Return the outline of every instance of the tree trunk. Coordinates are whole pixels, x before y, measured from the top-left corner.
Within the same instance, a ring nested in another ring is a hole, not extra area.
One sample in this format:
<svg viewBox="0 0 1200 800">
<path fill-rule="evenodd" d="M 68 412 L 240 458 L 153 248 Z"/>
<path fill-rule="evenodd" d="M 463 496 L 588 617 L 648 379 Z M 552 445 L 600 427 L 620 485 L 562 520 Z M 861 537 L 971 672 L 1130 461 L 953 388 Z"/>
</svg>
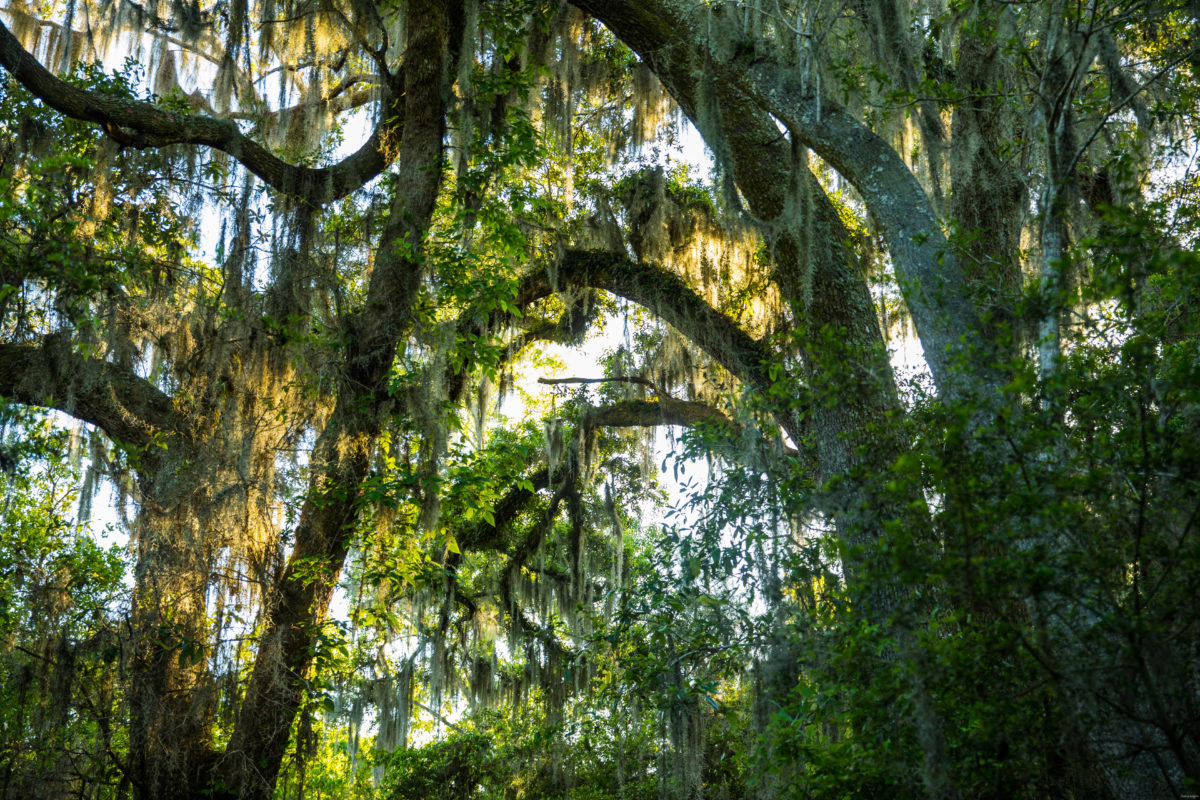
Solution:
<svg viewBox="0 0 1200 800">
<path fill-rule="evenodd" d="M 448 35 L 448 7 L 440 0 L 418 0 L 410 4 L 405 63 L 405 116 L 399 156 L 402 167 L 370 281 L 364 310 L 352 320 L 350 340 L 335 410 L 317 440 L 311 460 L 309 489 L 295 533 L 295 548 L 266 606 L 264 630 L 237 726 L 220 767 L 225 789 L 244 799 L 266 800 L 271 797 L 296 714 L 307 686 L 315 646 L 343 566 L 360 509 L 359 488 L 367 473 L 381 428 L 392 364 L 402 337 L 407 334 L 421 278 L 421 246 L 430 222 L 441 179 Z"/>
<path fill-rule="evenodd" d="M 204 499 L 194 494 L 180 498 L 150 485 L 141 505 L 135 527 L 137 554 L 131 625 L 133 638 L 130 671 L 130 720 L 129 775 L 137 798 L 194 797 L 202 792 L 207 767 L 213 757 L 212 726 L 216 695 L 208 668 L 210 646 L 206 599 L 214 553 L 201 523 Z"/>
</svg>

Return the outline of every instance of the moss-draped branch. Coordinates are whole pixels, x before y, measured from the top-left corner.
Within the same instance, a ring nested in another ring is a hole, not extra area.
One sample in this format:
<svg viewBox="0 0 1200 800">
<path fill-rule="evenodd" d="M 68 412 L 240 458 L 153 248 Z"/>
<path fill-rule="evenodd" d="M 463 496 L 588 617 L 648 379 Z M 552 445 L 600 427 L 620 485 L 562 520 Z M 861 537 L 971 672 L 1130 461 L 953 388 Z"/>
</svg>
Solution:
<svg viewBox="0 0 1200 800">
<path fill-rule="evenodd" d="M 522 280 L 518 300 L 522 307 L 546 297 L 560 289 L 583 288 L 602 289 L 641 305 L 674 327 L 736 377 L 757 389 L 766 389 L 772 385 L 768 364 L 770 354 L 764 344 L 754 339 L 730 319 L 711 306 L 675 273 L 657 265 L 632 260 L 622 254 L 607 251 L 567 250 L 551 275 L 545 271 L 530 272 Z"/>
<path fill-rule="evenodd" d="M 240 131 L 234 119 L 169 111 L 151 103 L 131 101 L 82 89 L 55 76 L 25 50 L 6 26 L 0 21 L 0 64 L 25 88 L 49 106 L 71 118 L 99 125 L 107 135 L 125 147 L 150 148 L 178 144 L 204 145 L 229 154 L 275 190 L 295 196 L 312 205 L 321 205 L 353 193 L 379 174 L 396 158 L 404 120 L 402 103 L 395 101 L 391 86 L 403 83 L 389 75 L 383 76 L 385 109 L 370 137 L 356 152 L 328 167 L 312 168 L 288 163 Z"/>
<path fill-rule="evenodd" d="M 127 367 L 85 356 L 74 349 L 69 339 L 59 335 L 49 335 L 37 342 L 0 344 L 0 396 L 25 404 L 56 409 L 99 428 L 115 441 L 143 449 L 166 442 L 168 437 L 184 434 L 187 428 L 186 418 L 176 407 L 172 398 Z"/>
</svg>

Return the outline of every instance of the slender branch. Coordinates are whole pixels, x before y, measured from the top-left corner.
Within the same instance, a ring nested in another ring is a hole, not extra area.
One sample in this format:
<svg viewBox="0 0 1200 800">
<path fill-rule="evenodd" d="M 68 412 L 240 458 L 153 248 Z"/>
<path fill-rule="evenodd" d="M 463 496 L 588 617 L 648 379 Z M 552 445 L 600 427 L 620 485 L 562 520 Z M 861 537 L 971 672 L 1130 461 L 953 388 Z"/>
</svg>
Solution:
<svg viewBox="0 0 1200 800">
<path fill-rule="evenodd" d="M 1181 56 L 1172 60 L 1144 81 L 1129 89 L 1124 97 L 1113 103 L 1110 91 L 1110 106 L 1076 150 L 1064 173 L 1071 176 L 1088 149 L 1112 118 L 1131 105 L 1155 83 L 1164 77 L 1182 62 L 1195 56 L 1198 48 L 1191 48 Z"/>
<path fill-rule="evenodd" d="M 378 97 L 377 92 L 371 88 L 348 92 L 352 87 L 367 80 L 366 76 L 356 75 L 346 79 L 330 89 L 324 96 L 318 99 L 271 111 L 236 111 L 223 115 L 232 119 L 249 121 L 259 123 L 270 120 L 275 120 L 286 115 L 299 113 L 305 110 L 323 107 L 331 113 L 340 113 L 362 107 Z"/>
<path fill-rule="evenodd" d="M 588 384 L 618 382 L 623 382 L 647 386 L 657 395 L 663 397 L 667 396 L 653 381 L 639 376 L 614 376 L 601 378 L 579 378 L 575 377 L 561 378 L 549 378 L 539 377 L 538 383 L 546 385 L 579 384 Z"/>
<path fill-rule="evenodd" d="M 427 705 L 414 700 L 412 705 L 436 717 L 443 724 L 452 730 L 459 731 L 464 730 L 461 726 L 450 721 L 446 717 Z"/>
</svg>

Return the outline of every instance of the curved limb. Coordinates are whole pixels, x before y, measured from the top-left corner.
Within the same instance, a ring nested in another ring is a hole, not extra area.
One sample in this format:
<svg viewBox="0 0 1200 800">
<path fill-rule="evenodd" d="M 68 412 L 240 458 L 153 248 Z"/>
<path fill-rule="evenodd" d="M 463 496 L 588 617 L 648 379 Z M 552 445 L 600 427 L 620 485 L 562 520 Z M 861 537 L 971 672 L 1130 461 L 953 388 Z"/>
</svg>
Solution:
<svg viewBox="0 0 1200 800">
<path fill-rule="evenodd" d="M 126 100 L 80 89 L 55 76 L 26 51 L 5 25 L 0 22 L 0 64 L 29 91 L 52 108 L 75 119 L 100 125 L 111 138 L 126 147 L 148 148 L 179 144 L 204 145 L 229 154 L 272 188 L 318 206 L 350 194 L 381 173 L 398 156 L 399 150 L 394 144 L 402 137 L 403 111 L 384 94 L 387 110 L 367 141 L 359 150 L 330 167 L 312 168 L 290 164 L 242 133 L 233 119 L 168 111 L 146 102 Z"/>
</svg>

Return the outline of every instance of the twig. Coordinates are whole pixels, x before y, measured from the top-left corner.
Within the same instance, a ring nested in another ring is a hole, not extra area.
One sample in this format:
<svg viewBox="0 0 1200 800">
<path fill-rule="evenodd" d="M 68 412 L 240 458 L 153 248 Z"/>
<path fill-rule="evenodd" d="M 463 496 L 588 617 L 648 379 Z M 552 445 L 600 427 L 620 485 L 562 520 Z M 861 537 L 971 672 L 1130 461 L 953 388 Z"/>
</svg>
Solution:
<svg viewBox="0 0 1200 800">
<path fill-rule="evenodd" d="M 573 384 L 587 384 L 613 382 L 622 382 L 643 385 L 649 387 L 658 397 L 667 397 L 667 394 L 663 391 L 651 380 L 637 376 L 614 376 L 602 378 L 580 378 L 576 377 L 560 378 L 548 378 L 540 377 L 537 381 L 541 384 L 550 385 Z"/>
</svg>

